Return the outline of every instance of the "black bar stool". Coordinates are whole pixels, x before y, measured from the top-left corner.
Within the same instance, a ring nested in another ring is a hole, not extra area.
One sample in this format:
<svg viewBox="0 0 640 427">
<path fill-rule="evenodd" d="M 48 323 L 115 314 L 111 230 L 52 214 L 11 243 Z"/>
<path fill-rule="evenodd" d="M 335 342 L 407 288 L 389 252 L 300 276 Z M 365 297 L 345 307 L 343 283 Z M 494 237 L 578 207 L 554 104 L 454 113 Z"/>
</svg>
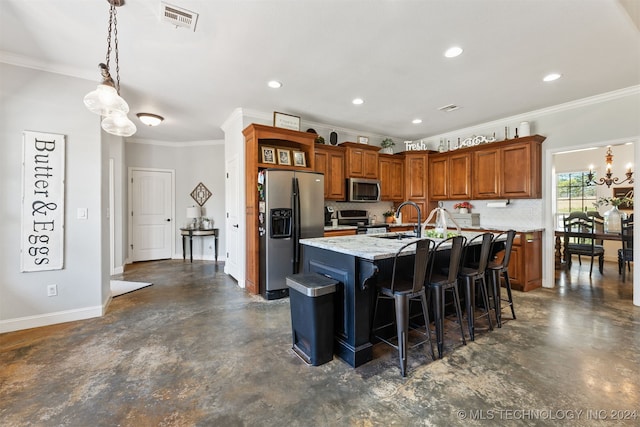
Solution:
<svg viewBox="0 0 640 427">
<path fill-rule="evenodd" d="M 410 309 L 409 311 L 410 300 L 419 301 L 422 307 L 422 311 L 425 321 L 425 331 L 426 339 L 411 346 L 414 347 L 429 341 L 431 357 L 435 360 L 429 325 L 429 315 L 425 289 L 425 281 L 434 243 L 431 239 L 421 239 L 404 245 L 396 252 L 393 262 L 393 268 L 390 283 L 378 283 L 372 326 L 372 334 L 382 341 L 398 350 L 399 356 L 401 375 L 406 377 L 407 359 L 407 349 Z M 389 339 L 376 334 L 381 330 L 390 326 L 393 322 L 376 327 L 375 323 L 378 312 L 378 303 L 380 299 L 390 299 L 394 301 L 395 319 L 397 335 Z M 415 256 L 412 269 L 402 265 L 409 257 L 406 253 L 407 249 L 415 244 Z M 389 340 L 396 338 L 396 345 Z"/>
<path fill-rule="evenodd" d="M 459 277 L 465 286 L 465 301 L 466 311 L 470 340 L 474 342 L 475 332 L 475 313 L 476 295 L 475 290 L 477 285 L 479 286 L 485 313 L 477 317 L 479 318 L 486 316 L 489 324 L 489 330 L 493 330 L 488 299 L 488 291 L 485 276 L 485 272 L 490 254 L 493 234 L 489 232 L 478 235 L 469 241 L 465 247 L 462 266 L 459 273 Z"/>
<path fill-rule="evenodd" d="M 434 261 L 431 262 L 429 278 L 430 297 L 433 296 L 435 325 L 439 358 L 443 357 L 443 348 L 445 295 L 447 290 L 453 294 L 453 303 L 455 307 L 457 317 L 460 328 L 460 332 L 463 344 L 466 345 L 466 340 L 462 325 L 461 309 L 457 282 L 462 254 L 466 241 L 465 236 L 456 236 L 444 240 L 437 244 L 433 252 Z M 439 250 L 447 250 L 447 245 L 451 245 L 448 268 L 444 268 L 444 274 L 436 270 L 435 261 L 436 256 Z"/>
<path fill-rule="evenodd" d="M 507 302 L 511 309 L 512 317 L 515 321 L 516 318 L 512 296 L 512 291 L 508 272 L 508 268 L 514 239 L 516 234 L 515 230 L 509 230 L 495 236 L 492 243 L 491 256 L 495 256 L 498 251 L 498 246 L 504 244 L 504 255 L 502 260 L 494 259 L 489 261 L 487 268 L 490 274 L 490 285 L 496 318 L 496 323 L 499 328 L 502 326 L 501 301 Z M 507 299 L 501 299 L 501 277 L 504 277 L 505 286 L 507 293 Z M 506 235 L 506 242 L 504 239 Z"/>
</svg>

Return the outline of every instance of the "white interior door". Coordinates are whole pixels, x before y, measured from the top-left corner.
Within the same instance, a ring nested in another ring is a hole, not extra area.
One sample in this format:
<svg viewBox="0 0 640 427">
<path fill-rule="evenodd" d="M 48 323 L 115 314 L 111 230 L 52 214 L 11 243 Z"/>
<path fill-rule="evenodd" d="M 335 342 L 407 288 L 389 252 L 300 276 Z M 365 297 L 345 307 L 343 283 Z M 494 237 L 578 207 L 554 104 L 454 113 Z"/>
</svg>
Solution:
<svg viewBox="0 0 640 427">
<path fill-rule="evenodd" d="M 130 248 L 132 261 L 142 261 L 172 258 L 174 228 L 173 223 L 173 175 L 173 171 L 146 169 L 132 169 L 130 171 L 130 192 L 131 198 L 130 202 L 131 222 Z"/>
<path fill-rule="evenodd" d="M 235 278 L 240 283 L 244 278 L 241 267 L 244 265 L 242 258 L 244 256 L 241 250 L 240 240 L 242 239 L 242 233 L 240 232 L 239 201 L 241 197 L 238 161 L 238 156 L 234 156 L 226 162 L 226 202 L 225 204 L 227 209 L 225 230 L 226 238 L 225 243 L 226 251 L 225 272 Z"/>
</svg>

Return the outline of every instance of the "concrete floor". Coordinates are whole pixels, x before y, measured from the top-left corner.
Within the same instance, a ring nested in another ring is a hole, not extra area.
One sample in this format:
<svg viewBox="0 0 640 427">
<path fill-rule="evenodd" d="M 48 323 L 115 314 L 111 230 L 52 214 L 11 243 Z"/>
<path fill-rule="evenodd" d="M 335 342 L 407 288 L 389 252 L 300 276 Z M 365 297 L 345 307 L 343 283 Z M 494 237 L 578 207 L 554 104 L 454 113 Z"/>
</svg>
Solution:
<svg viewBox="0 0 640 427">
<path fill-rule="evenodd" d="M 356 369 L 337 359 L 318 367 L 306 366 L 291 350 L 289 299 L 269 301 L 247 294 L 213 262 L 173 260 L 135 264 L 117 279 L 154 282 L 152 286 L 113 299 L 104 317 L 0 335 L 0 426 L 251 426 L 498 425 L 556 425 L 561 418 L 564 425 L 638 425 L 640 417 L 640 308 L 632 306 L 632 281 L 620 282 L 615 264 L 606 264 L 604 281 L 596 270 L 589 281 L 587 266 L 574 265 L 572 274 L 558 273 L 558 287 L 514 294 L 518 319 L 506 321 L 501 329 L 477 332 L 476 340 L 463 347 L 451 324 L 444 359 L 432 361 L 420 347 L 410 351 L 408 377 L 400 377 L 396 353 L 382 343 L 374 346 L 374 360 Z M 627 416 L 627 421 L 611 422 L 615 416 Z"/>
</svg>

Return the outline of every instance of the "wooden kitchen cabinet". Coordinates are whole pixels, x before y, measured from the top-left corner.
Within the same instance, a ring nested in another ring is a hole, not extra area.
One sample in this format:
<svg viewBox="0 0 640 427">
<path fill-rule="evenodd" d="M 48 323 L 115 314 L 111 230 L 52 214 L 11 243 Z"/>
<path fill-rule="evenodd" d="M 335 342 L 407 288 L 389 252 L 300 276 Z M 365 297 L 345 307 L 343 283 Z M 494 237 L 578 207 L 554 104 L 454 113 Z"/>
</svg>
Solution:
<svg viewBox="0 0 640 427">
<path fill-rule="evenodd" d="M 381 201 L 403 202 L 404 198 L 404 155 L 397 155 L 379 154 L 378 156 L 379 176 L 381 188 Z"/>
<path fill-rule="evenodd" d="M 428 193 L 427 183 L 428 175 L 428 162 L 429 152 L 425 151 L 416 151 L 412 152 L 405 152 L 404 174 L 405 180 L 405 199 L 414 202 L 420 207 L 422 214 L 422 221 L 424 221 L 429 212 L 427 211 Z M 402 219 L 403 223 L 415 223 L 418 221 L 416 209 L 409 206 L 402 208 Z"/>
<path fill-rule="evenodd" d="M 314 153 L 315 161 L 315 171 L 324 174 L 324 196 L 325 200 L 337 200 L 342 201 L 346 199 L 345 170 L 345 148 L 337 146 L 316 144 Z"/>
<path fill-rule="evenodd" d="M 429 188 L 429 196 L 430 200 L 450 200 L 471 199 L 471 156 L 469 152 L 452 152 L 435 154 L 429 156 L 429 178 L 428 182 Z"/>
<path fill-rule="evenodd" d="M 539 135 L 534 135 L 476 147 L 473 152 L 473 159 L 472 163 L 473 177 L 472 199 L 541 198 L 541 145 L 545 138 Z"/>
<path fill-rule="evenodd" d="M 346 149 L 346 168 L 345 172 L 346 178 L 357 178 L 378 179 L 378 152 L 381 147 L 366 145 L 368 144 L 360 144 L 352 142 L 345 142 L 338 145 Z"/>
<path fill-rule="evenodd" d="M 325 230 L 324 233 L 324 237 L 334 237 L 343 236 L 356 235 L 358 231 L 354 228 L 355 229 L 339 230 Z"/>
<path fill-rule="evenodd" d="M 508 271 L 512 289 L 523 291 L 529 291 L 542 286 L 542 232 L 538 231 L 534 232 L 520 232 L 515 235 Z"/>
</svg>

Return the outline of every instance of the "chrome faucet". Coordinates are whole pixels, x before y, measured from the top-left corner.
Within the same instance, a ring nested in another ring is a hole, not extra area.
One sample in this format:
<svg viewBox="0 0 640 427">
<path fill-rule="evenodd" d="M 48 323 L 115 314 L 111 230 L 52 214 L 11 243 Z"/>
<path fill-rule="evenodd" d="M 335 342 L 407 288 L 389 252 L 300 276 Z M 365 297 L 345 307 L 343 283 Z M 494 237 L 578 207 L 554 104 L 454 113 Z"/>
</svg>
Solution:
<svg viewBox="0 0 640 427">
<path fill-rule="evenodd" d="M 421 236 L 421 230 L 422 226 L 421 221 L 421 210 L 419 206 L 415 203 L 411 201 L 406 201 L 402 203 L 401 203 L 397 209 L 395 216 L 398 217 L 400 213 L 401 208 L 405 206 L 406 205 L 410 205 L 415 207 L 417 211 L 418 217 L 418 223 L 416 227 L 415 228 L 415 233 L 418 238 L 422 237 Z"/>
</svg>

